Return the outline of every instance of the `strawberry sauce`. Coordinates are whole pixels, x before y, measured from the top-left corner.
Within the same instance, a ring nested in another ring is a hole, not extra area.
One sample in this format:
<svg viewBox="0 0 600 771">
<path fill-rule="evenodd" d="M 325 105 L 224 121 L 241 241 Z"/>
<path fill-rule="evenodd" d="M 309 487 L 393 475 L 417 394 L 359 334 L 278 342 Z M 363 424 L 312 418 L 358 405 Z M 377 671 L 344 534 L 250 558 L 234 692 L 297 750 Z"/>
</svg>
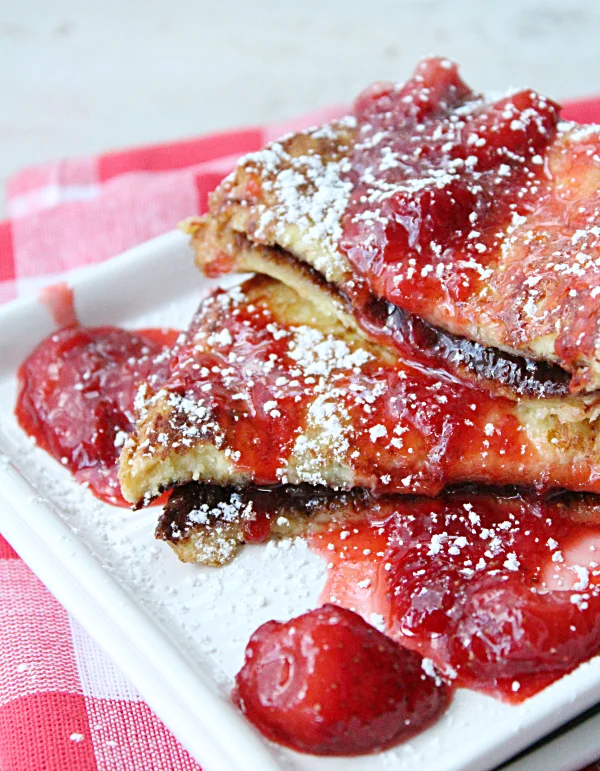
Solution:
<svg viewBox="0 0 600 771">
<path fill-rule="evenodd" d="M 525 90 L 493 102 L 471 90 L 461 79 L 455 63 L 433 57 L 420 63 L 413 77 L 403 85 L 378 84 L 359 95 L 354 111 L 359 127 L 359 140 L 352 154 L 349 177 L 353 184 L 352 197 L 344 213 L 341 246 L 358 273 L 365 278 L 372 292 L 417 315 L 437 303 L 451 308 L 485 288 L 487 264 L 496 260 L 502 235 L 515 215 L 533 208 L 546 177 L 543 156 L 556 135 L 559 117 L 559 105 L 533 91 Z"/>
<path fill-rule="evenodd" d="M 149 378 L 158 383 L 166 374 L 168 346 L 174 342 L 177 333 L 170 330 L 155 329 L 132 332 L 111 327 L 93 328 L 71 326 L 53 334 L 40 343 L 19 368 L 19 390 L 16 413 L 19 424 L 41 447 L 72 472 L 78 482 L 87 484 L 97 497 L 110 504 L 124 506 L 117 477 L 117 464 L 121 446 L 126 436 L 133 429 L 133 404 L 138 385 Z"/>
<path fill-rule="evenodd" d="M 312 547 L 328 561 L 329 575 L 322 599 L 349 607 L 379 623 L 393 639 L 431 659 L 448 681 L 517 703 L 539 691 L 600 651 L 600 504 L 592 497 L 562 496 L 546 499 L 524 494 L 495 494 L 481 490 L 447 492 L 435 499 L 389 498 L 373 502 L 370 520 L 311 535 Z"/>
</svg>

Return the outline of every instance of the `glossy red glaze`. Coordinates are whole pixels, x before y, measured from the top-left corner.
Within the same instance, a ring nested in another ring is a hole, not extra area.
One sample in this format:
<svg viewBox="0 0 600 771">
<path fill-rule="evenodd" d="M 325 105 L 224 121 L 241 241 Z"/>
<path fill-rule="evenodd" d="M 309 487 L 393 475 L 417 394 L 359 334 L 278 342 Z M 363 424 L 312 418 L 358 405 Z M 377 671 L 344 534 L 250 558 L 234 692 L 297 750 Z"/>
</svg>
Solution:
<svg viewBox="0 0 600 771">
<path fill-rule="evenodd" d="M 19 371 L 19 390 L 16 413 L 20 425 L 44 449 L 71 471 L 79 482 L 86 483 L 99 498 L 114 505 L 127 505 L 121 495 L 117 475 L 117 461 L 125 436 L 133 427 L 133 402 L 139 383 L 150 378 L 163 378 L 166 373 L 166 347 L 174 342 L 177 333 L 169 330 L 144 330 L 136 333 L 110 327 L 88 328 L 74 326 L 60 331 L 43 340 L 23 363 Z"/>
<path fill-rule="evenodd" d="M 65 282 L 60 282 L 43 288 L 40 292 L 39 301 L 46 306 L 58 328 L 62 328 L 79 325 L 75 309 L 74 300 L 74 294 L 72 288 Z"/>
<path fill-rule="evenodd" d="M 252 636 L 246 649 L 245 662 L 236 679 L 235 700 L 249 719 L 270 739 L 300 751 L 321 755 L 353 755 L 374 752 L 398 743 L 423 730 L 436 720 L 450 702 L 450 690 L 443 684 L 424 672 L 421 656 L 400 646 L 368 624 L 356 613 L 328 604 L 285 623 L 270 621 L 260 627 Z"/>
<path fill-rule="evenodd" d="M 472 91 L 460 78 L 455 63 L 433 57 L 420 63 L 413 77 L 402 86 L 378 85 L 361 94 L 355 105 L 360 137 L 352 153 L 349 177 L 355 187 L 344 214 L 341 246 L 355 268 L 376 295 L 417 314 L 437 303 L 459 304 L 485 286 L 485 266 L 496 259 L 500 244 L 498 230 L 505 230 L 515 213 L 528 210 L 538 199 L 545 174 L 543 155 L 556 135 L 559 105 L 529 89 L 493 102 Z M 444 276 L 442 267 L 451 263 L 451 275 Z"/>
<path fill-rule="evenodd" d="M 436 499 L 382 499 L 373 503 L 372 522 L 312 536 L 312 545 L 331 565 L 323 600 L 339 602 L 367 614 L 376 612 L 385 623 L 388 634 L 432 660 L 454 683 L 513 701 L 523 701 L 600 651 L 600 507 L 563 508 L 557 500 L 469 491 L 444 494 Z"/>
<path fill-rule="evenodd" d="M 195 405 L 208 406 L 215 422 L 226 438 L 225 446 L 230 448 L 238 459 L 236 463 L 239 467 L 251 469 L 257 484 L 273 484 L 279 481 L 277 472 L 296 435 L 298 428 L 303 425 L 308 395 L 304 378 L 297 378 L 294 385 L 290 384 L 291 372 L 297 365 L 288 355 L 289 333 L 284 329 L 281 335 L 268 308 L 244 302 L 237 305 L 222 307 L 219 301 L 228 299 L 224 290 L 217 290 L 213 296 L 202 303 L 182 342 L 175 350 L 172 358 L 167 388 Z M 286 387 L 277 384 L 282 377 Z"/>
</svg>

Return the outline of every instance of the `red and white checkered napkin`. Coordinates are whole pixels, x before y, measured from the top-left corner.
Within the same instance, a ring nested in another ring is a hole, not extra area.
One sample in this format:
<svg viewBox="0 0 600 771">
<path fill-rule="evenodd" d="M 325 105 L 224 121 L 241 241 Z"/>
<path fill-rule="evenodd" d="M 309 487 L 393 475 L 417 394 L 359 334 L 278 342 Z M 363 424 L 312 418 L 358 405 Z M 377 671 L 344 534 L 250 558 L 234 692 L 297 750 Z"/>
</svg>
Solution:
<svg viewBox="0 0 600 771">
<path fill-rule="evenodd" d="M 60 605 L 0 536 L 0 771 L 198 771 L 198 766 L 159 720 L 114 665 Z M 0 222 L 0 302 L 28 294 L 66 271 L 103 260 L 169 230 L 185 217 L 206 210 L 207 196 L 240 155 L 255 150 L 285 132 L 328 120 L 342 112 L 333 107 L 288 123 L 233 131 L 189 140 L 43 165 L 20 172 L 8 183 L 7 208 L 10 219 Z M 569 105 L 566 116 L 583 122 L 600 121 L 600 99 Z"/>
</svg>

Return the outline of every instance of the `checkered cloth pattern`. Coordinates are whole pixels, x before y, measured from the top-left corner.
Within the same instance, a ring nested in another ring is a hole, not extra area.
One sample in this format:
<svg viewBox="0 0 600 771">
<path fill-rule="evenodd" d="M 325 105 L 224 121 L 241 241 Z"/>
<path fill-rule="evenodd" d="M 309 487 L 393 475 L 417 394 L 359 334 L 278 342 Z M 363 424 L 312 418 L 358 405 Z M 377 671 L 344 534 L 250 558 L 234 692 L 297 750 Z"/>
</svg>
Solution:
<svg viewBox="0 0 600 771">
<path fill-rule="evenodd" d="M 199 771 L 199 766 L 146 705 L 138 693 L 71 616 L 58 603 L 0 535 L 0 771 Z M 7 192 L 8 219 L 0 223 L 0 302 L 31 293 L 70 270 L 101 261 L 175 227 L 185 216 L 206 211 L 208 194 L 242 154 L 256 150 L 286 132 L 332 119 L 343 112 L 334 106 L 287 123 L 225 132 L 188 140 L 51 163 L 23 170 L 9 181 Z M 583 122 L 600 122 L 600 99 L 570 103 L 564 116 Z"/>
</svg>

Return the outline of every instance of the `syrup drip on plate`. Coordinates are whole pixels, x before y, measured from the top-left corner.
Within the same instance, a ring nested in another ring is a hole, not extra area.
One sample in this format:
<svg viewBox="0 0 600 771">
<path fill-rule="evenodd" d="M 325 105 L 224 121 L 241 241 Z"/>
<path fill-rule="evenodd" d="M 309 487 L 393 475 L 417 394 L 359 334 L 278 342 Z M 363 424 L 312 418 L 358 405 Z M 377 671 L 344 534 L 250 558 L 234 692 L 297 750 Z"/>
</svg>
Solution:
<svg viewBox="0 0 600 771">
<path fill-rule="evenodd" d="M 39 302 L 47 308 L 54 322 L 59 329 L 78 325 L 78 321 L 75 308 L 73 289 L 65 282 L 61 282 L 44 287 L 40 292 L 39 297 Z"/>
<path fill-rule="evenodd" d="M 512 489 L 456 488 L 433 498 L 409 496 L 376 496 L 361 490 L 337 494 L 326 488 L 293 487 L 226 489 L 192 483 L 176 492 L 161 521 L 162 537 L 172 542 L 193 535 L 196 543 L 214 537 L 226 519 L 242 543 L 258 543 L 282 536 L 281 519 L 292 533 L 306 537 L 311 548 L 325 560 L 329 573 L 321 597 L 324 607 L 285 623 L 267 622 L 251 638 L 234 697 L 250 720 L 270 738 L 300 750 L 324 754 L 351 754 L 388 746 L 408 737 L 390 730 L 385 739 L 377 732 L 371 744 L 364 741 L 372 719 L 379 714 L 377 679 L 390 668 L 376 664 L 361 673 L 353 665 L 351 637 L 363 635 L 368 623 L 379 629 L 377 640 L 384 634 L 398 645 L 416 653 L 420 671 L 453 687 L 467 687 L 516 704 L 535 694 L 600 652 L 600 502 L 597 496 L 565 493 L 548 497 Z M 350 610 L 348 633 L 326 632 L 340 606 Z M 398 682 L 415 689 L 415 704 L 419 699 L 419 683 L 399 665 Z M 429 720 L 411 722 L 413 732 L 430 724 Z M 331 682 L 340 682 L 338 697 L 330 689 Z M 447 694 L 438 693 L 438 706 L 447 703 Z M 346 731 L 353 719 L 357 734 Z M 360 699 L 340 697 L 346 690 Z M 441 713 L 424 711 L 432 719 Z"/>
</svg>

